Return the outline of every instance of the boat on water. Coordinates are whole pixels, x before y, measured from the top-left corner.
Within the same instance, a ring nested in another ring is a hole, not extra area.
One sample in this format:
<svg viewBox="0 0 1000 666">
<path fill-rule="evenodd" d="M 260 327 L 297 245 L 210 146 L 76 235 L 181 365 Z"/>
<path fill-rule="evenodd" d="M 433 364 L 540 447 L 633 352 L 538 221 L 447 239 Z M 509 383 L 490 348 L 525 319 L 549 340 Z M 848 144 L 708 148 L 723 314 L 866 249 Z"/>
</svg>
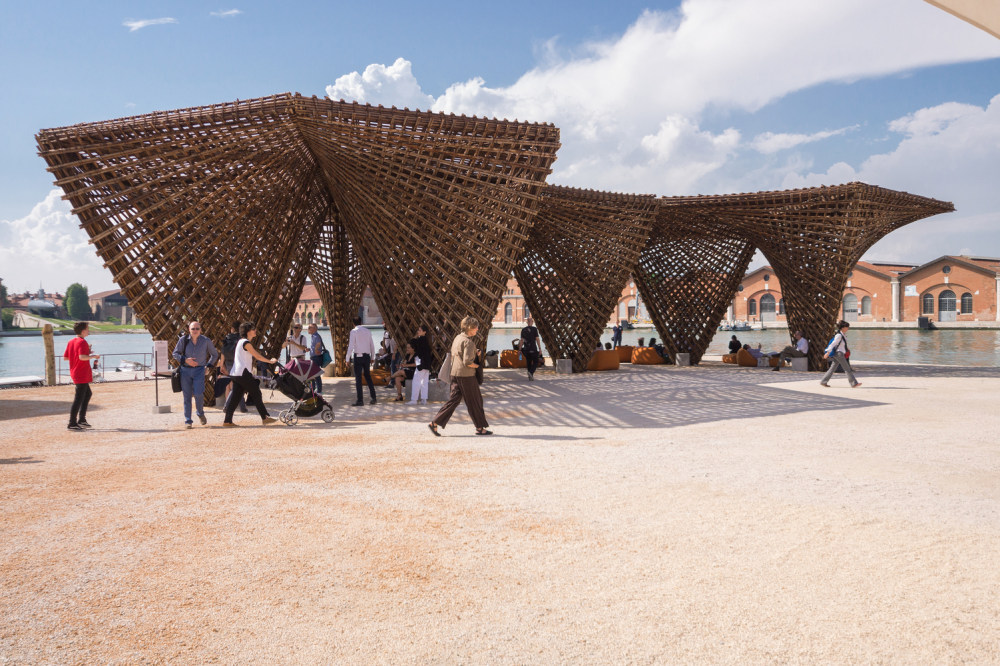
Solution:
<svg viewBox="0 0 1000 666">
<path fill-rule="evenodd" d="M 734 322 L 723 322 L 717 329 L 721 331 L 749 331 L 753 329 L 749 323 L 740 321 Z"/>
<path fill-rule="evenodd" d="M 140 362 L 131 360 L 123 359 L 115 370 L 117 372 L 138 372 L 150 370 L 150 366 L 144 364 Z"/>
</svg>

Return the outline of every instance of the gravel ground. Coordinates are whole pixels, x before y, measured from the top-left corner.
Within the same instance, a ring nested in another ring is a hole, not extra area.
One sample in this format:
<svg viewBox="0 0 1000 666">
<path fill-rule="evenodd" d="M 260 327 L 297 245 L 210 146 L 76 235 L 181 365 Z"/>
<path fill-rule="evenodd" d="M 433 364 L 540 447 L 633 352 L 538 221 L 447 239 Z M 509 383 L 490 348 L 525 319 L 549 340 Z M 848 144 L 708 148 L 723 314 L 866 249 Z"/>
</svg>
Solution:
<svg viewBox="0 0 1000 666">
<path fill-rule="evenodd" d="M 565 377 L 542 371 L 534 384 L 513 371 L 492 371 L 482 389 L 495 436 L 477 438 L 462 406 L 440 439 L 424 427 L 437 408 L 387 403 L 353 409 L 353 380 L 325 381 L 338 413 L 334 425 L 303 418 L 296 427 L 261 426 L 256 415 L 237 415 L 240 428 L 222 429 L 220 411 L 209 408 L 209 426 L 185 430 L 179 398 L 161 391 L 174 413 L 154 415 L 151 383 L 94 385 L 90 433 L 66 432 L 71 387 L 0 391 L 0 613 L 0 663 L 565 663 L 791 662 L 1000 663 L 1000 418 L 996 410 L 1000 370 L 860 365 L 861 388 L 850 390 L 841 376 L 823 390 L 816 375 L 707 365 L 697 368 L 640 367 Z M 288 402 L 264 393 L 272 413 Z"/>
</svg>

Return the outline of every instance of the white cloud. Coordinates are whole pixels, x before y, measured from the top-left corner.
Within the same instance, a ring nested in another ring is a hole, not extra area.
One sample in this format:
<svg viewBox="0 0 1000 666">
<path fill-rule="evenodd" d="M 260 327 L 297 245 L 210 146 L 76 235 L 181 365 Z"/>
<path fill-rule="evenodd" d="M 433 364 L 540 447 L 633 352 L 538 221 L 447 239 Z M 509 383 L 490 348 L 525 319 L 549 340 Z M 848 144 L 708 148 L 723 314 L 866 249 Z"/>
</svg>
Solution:
<svg viewBox="0 0 1000 666">
<path fill-rule="evenodd" d="M 369 65 L 363 73 L 354 72 L 337 78 L 334 84 L 326 87 L 327 96 L 334 100 L 342 99 L 377 105 L 430 109 L 434 102 L 434 98 L 424 93 L 412 73 L 410 62 L 400 57 L 390 66 L 375 64 Z"/>
<path fill-rule="evenodd" d="M 842 135 L 847 132 L 859 128 L 858 124 L 835 130 L 821 131 L 810 134 L 777 133 L 767 132 L 757 135 L 751 142 L 752 148 L 763 154 L 770 154 L 805 144 L 812 143 L 836 136 Z"/>
<path fill-rule="evenodd" d="M 244 13 L 240 10 L 235 8 L 230 10 L 220 11 L 216 11 L 210 12 L 210 16 L 221 18 L 226 18 L 233 17 Z"/>
<path fill-rule="evenodd" d="M 906 226 L 894 232 L 874 246 L 868 255 L 876 258 L 926 260 L 942 254 L 959 252 L 963 247 L 979 247 L 977 253 L 1000 253 L 1000 198 L 996 193 L 996 183 L 1000 181 L 1000 95 L 996 95 L 985 107 L 965 104 L 949 103 L 919 110 L 889 123 L 889 130 L 905 135 L 893 152 L 872 155 L 856 168 L 844 163 L 835 164 L 823 173 L 791 173 L 785 177 L 781 187 L 804 187 L 853 181 L 857 180 L 954 202 L 957 213 Z"/>
<path fill-rule="evenodd" d="M 11 291 L 36 290 L 40 283 L 49 291 L 63 291 L 72 282 L 80 282 L 88 286 L 91 292 L 113 288 L 111 275 L 88 241 L 87 234 L 79 228 L 79 220 L 70 213 L 71 206 L 61 199 L 62 190 L 54 189 L 24 217 L 13 220 L 0 220 L 0 266 L 4 272 L 0 276 Z"/>
<path fill-rule="evenodd" d="M 176 19 L 168 17 L 163 18 L 136 20 L 127 20 L 123 22 L 124 26 L 129 28 L 130 33 L 152 25 L 173 24 L 179 23 Z"/>
<path fill-rule="evenodd" d="M 399 58 L 392 66 L 374 65 L 337 79 L 327 90 L 330 98 L 472 115 L 555 123 L 562 131 L 562 145 L 550 182 L 585 187 L 666 194 L 710 193 L 727 184 L 718 174 L 742 152 L 738 128 L 726 128 L 713 135 L 700 127 L 705 110 L 753 112 L 795 91 L 828 82 L 846 82 L 942 64 L 1000 57 L 1000 41 L 924 3 L 907 0 L 811 0 L 761 0 L 751 3 L 728 0 L 685 0 L 677 12 L 646 12 L 618 38 L 588 44 L 561 58 L 553 41 L 546 43 L 543 62 L 507 87 L 491 87 L 479 76 L 450 86 L 436 99 L 422 90 L 407 61 Z M 757 136 L 751 147 L 766 153 L 831 137 L 850 128 L 801 135 L 777 134 Z M 775 189 L 787 166 L 777 175 L 757 169 L 766 189 Z"/>
</svg>

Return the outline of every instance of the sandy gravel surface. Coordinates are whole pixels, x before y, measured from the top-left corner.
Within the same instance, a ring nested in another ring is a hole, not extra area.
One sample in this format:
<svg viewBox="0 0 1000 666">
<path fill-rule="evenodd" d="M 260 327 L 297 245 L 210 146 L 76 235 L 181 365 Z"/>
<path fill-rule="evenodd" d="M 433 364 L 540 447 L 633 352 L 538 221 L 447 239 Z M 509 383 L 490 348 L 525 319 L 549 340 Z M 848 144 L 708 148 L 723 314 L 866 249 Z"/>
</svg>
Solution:
<svg viewBox="0 0 1000 666">
<path fill-rule="evenodd" d="M 304 418 L 297 427 L 258 426 L 256 416 L 236 416 L 242 428 L 222 429 L 220 411 L 209 409 L 210 427 L 184 430 L 178 399 L 171 414 L 153 415 L 151 384 L 95 385 L 88 433 L 65 431 L 71 387 L 0 391 L 0 663 L 665 663 L 1000 663 L 1000 370 L 860 366 L 861 389 L 849 389 L 842 377 L 823 390 L 814 375 L 708 365 L 698 368 L 639 367 L 567 377 L 542 372 L 533 384 L 511 371 L 493 371 L 483 388 L 494 437 L 475 437 L 463 407 L 439 439 L 423 426 L 437 408 L 388 404 L 352 409 L 353 385 L 341 379 L 326 383 L 338 410 L 335 424 Z M 273 412 L 284 402 L 276 392 L 269 402 Z"/>
</svg>

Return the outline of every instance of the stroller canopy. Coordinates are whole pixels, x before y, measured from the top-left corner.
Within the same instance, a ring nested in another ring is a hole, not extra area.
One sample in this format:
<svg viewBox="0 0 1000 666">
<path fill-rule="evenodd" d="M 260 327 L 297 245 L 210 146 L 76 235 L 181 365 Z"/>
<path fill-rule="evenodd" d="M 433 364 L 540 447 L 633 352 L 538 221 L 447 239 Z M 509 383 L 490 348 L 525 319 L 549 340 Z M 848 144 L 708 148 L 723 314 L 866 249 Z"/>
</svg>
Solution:
<svg viewBox="0 0 1000 666">
<path fill-rule="evenodd" d="M 294 377 L 302 382 L 308 382 L 321 374 L 322 370 L 318 364 L 314 363 L 310 360 L 301 358 L 297 358 L 291 360 L 288 364 L 284 366 L 286 371 Z"/>
</svg>

